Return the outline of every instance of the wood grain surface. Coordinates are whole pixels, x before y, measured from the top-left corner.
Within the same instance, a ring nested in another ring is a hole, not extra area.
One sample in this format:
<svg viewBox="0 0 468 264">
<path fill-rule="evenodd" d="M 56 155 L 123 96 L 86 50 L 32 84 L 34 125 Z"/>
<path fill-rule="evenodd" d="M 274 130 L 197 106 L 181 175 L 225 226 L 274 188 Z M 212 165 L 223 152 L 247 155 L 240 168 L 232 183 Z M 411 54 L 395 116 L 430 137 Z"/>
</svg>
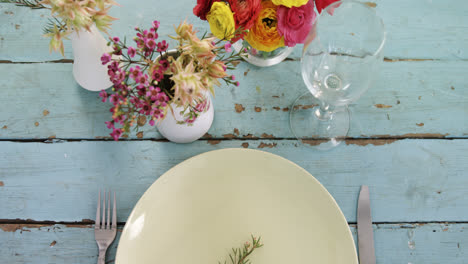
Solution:
<svg viewBox="0 0 468 264">
<path fill-rule="evenodd" d="M 109 120 L 109 104 L 101 103 L 97 94 L 80 88 L 72 78 L 73 55 L 69 40 L 65 41 L 65 57 L 48 51 L 48 39 L 42 37 L 42 28 L 47 22 L 48 12 L 43 10 L 34 11 L 8 4 L 0 4 L 0 242 L 0 263 L 96 263 L 97 251 L 92 228 L 97 191 L 104 188 L 118 192 L 118 219 L 122 228 L 133 207 L 146 189 L 166 171 L 175 165 L 197 154 L 223 148 L 251 148 L 275 153 L 300 165 L 317 178 L 335 198 L 346 217 L 355 236 L 357 195 L 361 184 L 370 185 L 377 263 L 444 263 L 468 263 L 468 237 L 465 231 L 468 227 L 468 84 L 466 76 L 468 69 L 468 0 L 376 0 L 367 2 L 384 21 L 388 33 L 384 52 L 385 60 L 373 86 L 350 108 L 352 115 L 349 138 L 337 148 L 323 153 L 298 143 L 289 130 L 289 110 L 294 100 L 307 90 L 300 75 L 301 44 L 297 46 L 289 59 L 271 68 L 259 68 L 242 62 L 234 73 L 242 86 L 234 88 L 223 86 L 217 89 L 214 102 L 215 122 L 203 139 L 191 144 L 181 145 L 166 142 L 153 127 L 144 127 L 142 137 L 131 136 L 129 140 L 113 143 L 103 122 Z M 168 2 L 157 0 L 118 0 L 121 6 L 112 8 L 111 14 L 120 19 L 112 26 L 111 35 L 132 37 L 134 26 L 148 27 L 155 18 L 161 21 L 160 36 L 166 37 L 180 21 L 186 18 L 202 31 L 209 30 L 208 23 L 201 21 L 191 13 L 196 0 L 179 0 Z M 118 238 L 108 253 L 108 264 L 114 261 Z"/>
</svg>

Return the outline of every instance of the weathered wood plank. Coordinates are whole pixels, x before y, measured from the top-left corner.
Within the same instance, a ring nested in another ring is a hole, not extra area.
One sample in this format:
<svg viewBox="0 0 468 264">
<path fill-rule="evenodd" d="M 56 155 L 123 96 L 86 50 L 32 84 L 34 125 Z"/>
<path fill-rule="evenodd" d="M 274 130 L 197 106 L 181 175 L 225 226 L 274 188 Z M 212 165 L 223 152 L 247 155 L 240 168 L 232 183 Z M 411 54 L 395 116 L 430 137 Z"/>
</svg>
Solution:
<svg viewBox="0 0 468 264">
<path fill-rule="evenodd" d="M 429 264 L 441 263 L 460 264 L 465 263 L 468 256 L 468 238 L 466 234 L 467 224 L 380 224 L 374 226 L 374 234 L 377 263 L 387 264 L 402 263 L 422 263 Z M 21 263 L 35 263 L 39 264 L 46 263 L 97 263 L 97 249 L 94 239 L 94 229 L 90 226 L 74 226 L 58 225 L 42 226 L 2 224 L 0 228 L 0 243 L 4 246 L 0 247 L 0 262 L 12 264 Z M 114 263 L 116 249 L 120 235 L 119 231 L 116 240 L 108 251 L 106 263 Z M 351 224 L 351 230 L 356 240 L 356 227 Z"/>
<path fill-rule="evenodd" d="M 468 17 L 464 14 L 468 7 L 468 2 L 464 0 L 435 0 L 431 1 L 423 0 L 375 0 L 375 8 L 384 21 L 388 34 L 388 39 L 385 51 L 387 57 L 394 58 L 459 60 L 468 58 Z M 23 61 L 46 61 L 60 59 L 60 54 L 48 54 L 48 40 L 41 37 L 43 24 L 44 26 L 47 20 L 48 12 L 42 10 L 33 12 L 24 8 L 15 7 L 11 5 L 1 4 L 0 10 L 0 60 Z M 192 14 L 192 10 L 195 4 L 195 0 L 184 0 L 172 1 L 170 5 L 163 4 L 148 0 L 141 0 L 136 3 L 130 0 L 118 0 L 122 7 L 116 7 L 111 10 L 112 15 L 119 18 L 114 24 L 111 34 L 125 35 L 130 36 L 134 26 L 141 26 L 148 25 L 154 19 L 160 19 L 162 23 L 162 34 L 170 33 L 174 24 L 178 24 L 181 20 L 187 18 L 203 31 L 208 29 L 208 24 L 201 21 Z M 66 46 L 66 58 L 73 58 L 68 40 Z M 299 57 L 301 46 L 296 49 L 293 57 Z"/>
<path fill-rule="evenodd" d="M 355 222 L 357 200 L 360 184 L 370 185 L 374 222 L 468 221 L 468 179 L 465 174 L 468 169 L 468 140 L 399 140 L 394 142 L 385 140 L 367 141 L 350 141 L 331 151 L 325 152 L 315 151 L 290 140 L 263 140 L 253 141 L 232 140 L 219 143 L 215 141 L 200 141 L 186 145 L 148 141 L 105 142 L 101 141 L 66 142 L 53 144 L 0 142 L 0 219 L 24 219 L 62 221 L 77 221 L 94 218 L 97 190 L 104 188 L 115 190 L 118 194 L 118 221 L 125 221 L 134 205 L 147 188 L 161 175 L 175 165 L 192 156 L 215 149 L 248 147 L 274 153 L 293 161 L 314 175 L 329 191 L 338 202 L 348 221 Z"/>
<path fill-rule="evenodd" d="M 385 62 L 375 84 L 352 108 L 352 121 L 349 137 L 466 137 L 468 132 L 467 114 L 468 86 L 464 77 L 468 69 L 468 62 L 454 62 L 422 61 L 420 62 Z M 101 103 L 98 94 L 84 90 L 74 83 L 71 71 L 71 64 L 0 64 L 0 88 L 2 92 L 0 99 L 0 138 L 9 139 L 47 138 L 53 136 L 60 138 L 97 138 L 108 137 L 110 132 L 103 123 L 112 117 L 108 111 L 110 104 Z M 242 63 L 234 73 L 242 83 L 240 87 L 222 87 L 217 90 L 215 100 L 215 121 L 209 133 L 216 138 L 242 136 L 289 138 L 293 137 L 289 127 L 289 109 L 297 97 L 306 90 L 300 75 L 299 62 L 288 61 L 270 68 L 260 69 Z M 143 130 L 145 138 L 161 138 L 154 127 L 148 127 Z"/>
</svg>

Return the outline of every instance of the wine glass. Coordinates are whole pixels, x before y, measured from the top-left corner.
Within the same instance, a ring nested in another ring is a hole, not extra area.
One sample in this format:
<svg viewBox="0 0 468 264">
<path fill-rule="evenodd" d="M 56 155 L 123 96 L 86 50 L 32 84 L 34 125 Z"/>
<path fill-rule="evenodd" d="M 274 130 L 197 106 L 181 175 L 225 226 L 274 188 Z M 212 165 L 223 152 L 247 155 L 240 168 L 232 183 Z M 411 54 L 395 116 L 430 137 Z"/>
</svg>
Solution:
<svg viewBox="0 0 468 264">
<path fill-rule="evenodd" d="M 349 128 L 350 118 L 347 106 L 358 99 L 370 86 L 383 60 L 383 48 L 386 36 L 383 23 L 372 8 L 362 3 L 353 1 L 340 1 L 332 4 L 322 11 L 315 22 L 304 44 L 301 66 L 303 79 L 309 91 L 296 100 L 290 111 L 290 123 L 292 131 L 298 140 L 319 149 L 330 149 L 338 145 L 347 135 Z"/>
</svg>

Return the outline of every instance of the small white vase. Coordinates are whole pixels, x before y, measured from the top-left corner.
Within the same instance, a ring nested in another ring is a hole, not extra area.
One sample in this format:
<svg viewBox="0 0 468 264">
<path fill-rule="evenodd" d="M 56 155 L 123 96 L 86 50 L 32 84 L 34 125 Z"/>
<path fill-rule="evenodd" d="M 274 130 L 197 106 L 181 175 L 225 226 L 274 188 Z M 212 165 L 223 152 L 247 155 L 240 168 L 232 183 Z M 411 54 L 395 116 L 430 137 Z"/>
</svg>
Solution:
<svg viewBox="0 0 468 264">
<path fill-rule="evenodd" d="M 200 138 L 207 133 L 211 126 L 214 118 L 214 109 L 212 101 L 211 95 L 207 95 L 208 105 L 208 110 L 200 114 L 196 120 L 191 124 L 181 124 L 177 122 L 184 120 L 183 114 L 180 113 L 184 108 L 177 107 L 173 104 L 171 105 L 174 110 L 173 114 L 169 109 L 166 117 L 161 121 L 156 124 L 156 126 L 160 133 L 162 135 L 167 139 L 173 142 L 178 143 L 189 143 L 194 141 Z"/>
<path fill-rule="evenodd" d="M 81 30 L 78 32 L 73 32 L 71 35 L 72 45 L 74 57 L 73 70 L 73 76 L 78 84 L 85 89 L 92 91 L 98 91 L 109 88 L 113 85 L 108 76 L 107 71 L 107 65 L 102 65 L 100 57 L 105 53 L 112 51 L 112 47 L 107 46 L 107 42 L 98 30 L 95 25 L 93 25 L 90 32 L 86 30 Z"/>
</svg>

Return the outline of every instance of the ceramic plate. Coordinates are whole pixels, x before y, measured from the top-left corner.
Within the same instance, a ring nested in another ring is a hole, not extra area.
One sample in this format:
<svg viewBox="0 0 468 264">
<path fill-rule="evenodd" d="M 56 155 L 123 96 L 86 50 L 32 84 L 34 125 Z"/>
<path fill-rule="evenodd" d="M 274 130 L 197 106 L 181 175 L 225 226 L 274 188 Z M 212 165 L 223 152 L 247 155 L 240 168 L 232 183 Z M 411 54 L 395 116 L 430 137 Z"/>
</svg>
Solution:
<svg viewBox="0 0 468 264">
<path fill-rule="evenodd" d="M 333 198 L 315 178 L 302 168 L 283 158 L 266 152 L 244 149 L 223 149 L 202 154 L 183 162 L 162 175 L 143 195 L 133 210 L 126 224 L 120 239 L 116 259 L 116 264 L 217 264 L 220 260 L 223 264 L 232 247 L 239 247 L 252 236 L 261 236 L 264 246 L 256 251 L 251 258 L 252 264 L 302 264 L 306 263 L 329 264 L 358 264 L 354 242 L 346 220 Z"/>
</svg>

